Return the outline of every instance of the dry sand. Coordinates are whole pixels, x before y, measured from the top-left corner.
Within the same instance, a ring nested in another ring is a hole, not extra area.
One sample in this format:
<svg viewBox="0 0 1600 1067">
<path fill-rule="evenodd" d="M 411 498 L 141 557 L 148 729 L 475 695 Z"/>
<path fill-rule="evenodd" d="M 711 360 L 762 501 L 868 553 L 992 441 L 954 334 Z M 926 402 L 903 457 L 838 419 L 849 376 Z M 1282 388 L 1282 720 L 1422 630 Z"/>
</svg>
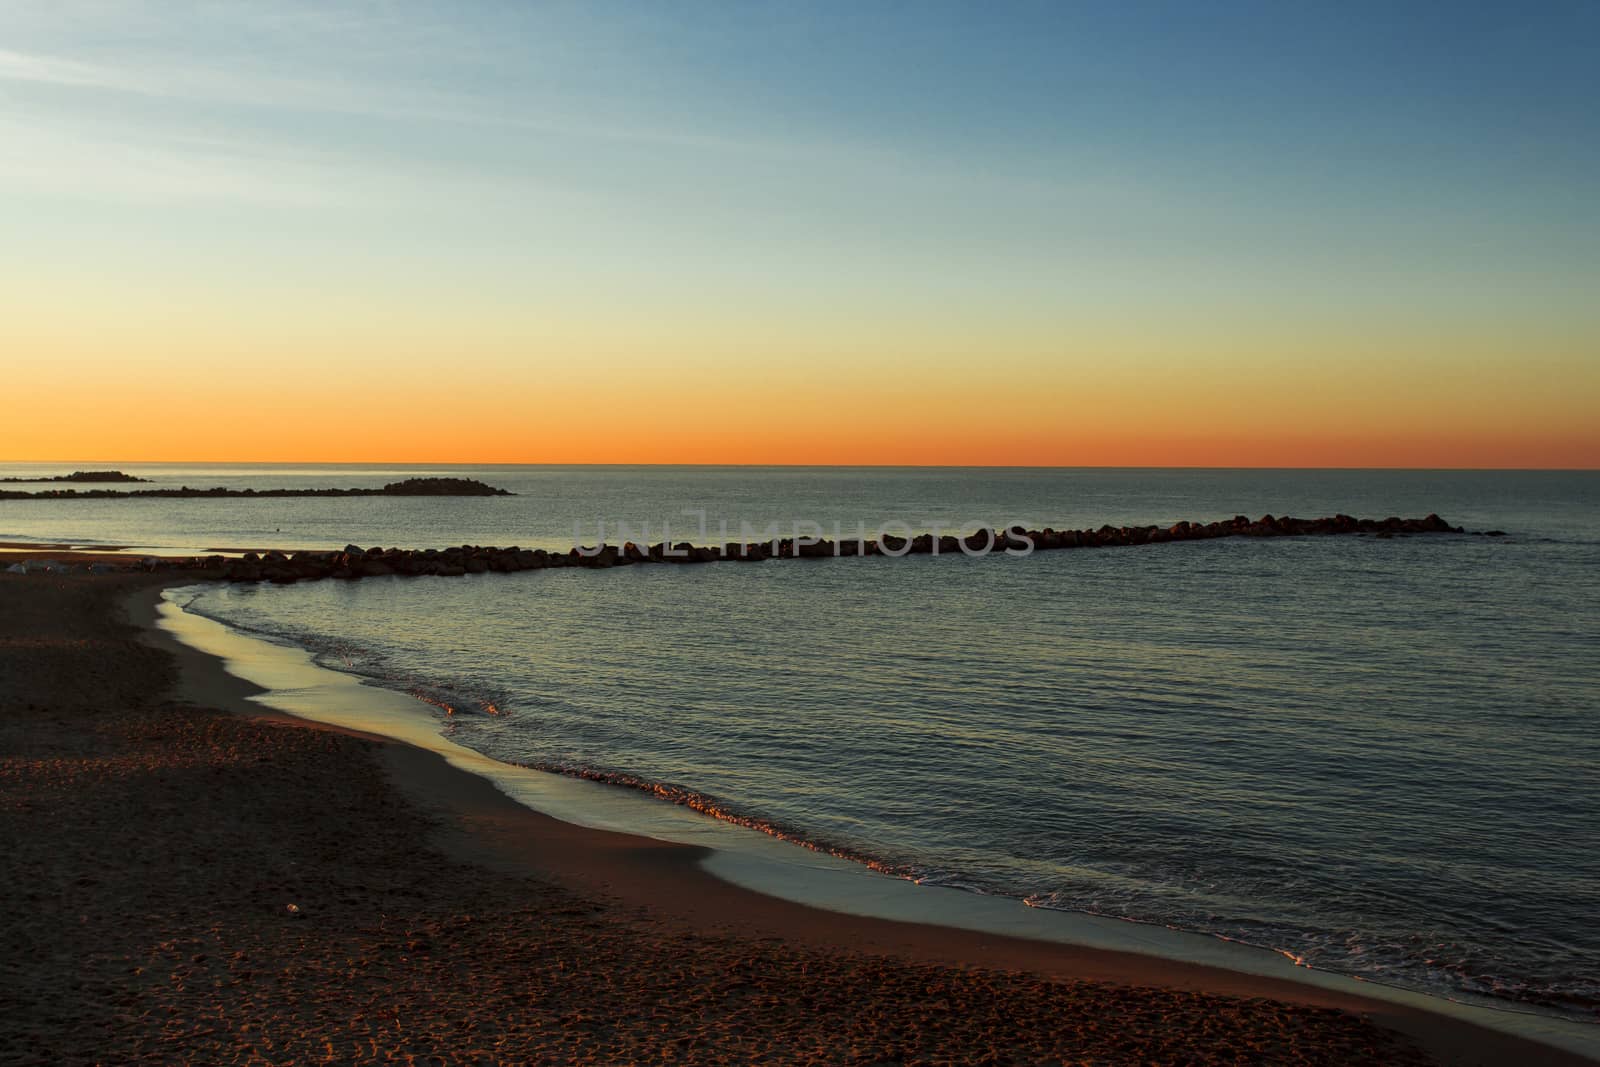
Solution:
<svg viewBox="0 0 1600 1067">
<path fill-rule="evenodd" d="M 1581 1058 L 1432 1015 L 1300 986 L 1165 961 L 826 913 L 736 889 L 702 872 L 691 848 L 574 827 L 517 807 L 492 787 L 417 749 L 262 714 L 218 663 L 131 625 L 124 609 L 147 610 L 158 579 L 148 576 L 0 576 L 0 891 L 0 1060 L 4 1063 L 669 1063 L 673 1064 L 1575 1063 Z"/>
</svg>

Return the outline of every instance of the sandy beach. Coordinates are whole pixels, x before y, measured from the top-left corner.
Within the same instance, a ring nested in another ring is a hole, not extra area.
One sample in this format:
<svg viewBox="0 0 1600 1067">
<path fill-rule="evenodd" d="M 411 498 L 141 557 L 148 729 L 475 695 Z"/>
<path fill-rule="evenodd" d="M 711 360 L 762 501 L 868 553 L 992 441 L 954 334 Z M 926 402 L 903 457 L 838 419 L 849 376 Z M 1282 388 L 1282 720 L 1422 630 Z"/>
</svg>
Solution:
<svg viewBox="0 0 1600 1067">
<path fill-rule="evenodd" d="M 1144 957 L 833 914 L 765 897 L 722 883 L 699 868 L 697 849 L 568 825 L 528 810 L 429 752 L 263 713 L 241 681 L 147 625 L 163 575 L 0 576 L 0 851 L 8 913 L 0 928 L 0 1060 L 8 1063 L 183 1062 L 1056 1064 L 1061 1063 L 1584 1063 L 1580 1057 L 1424 1012 L 1290 983 Z"/>
</svg>

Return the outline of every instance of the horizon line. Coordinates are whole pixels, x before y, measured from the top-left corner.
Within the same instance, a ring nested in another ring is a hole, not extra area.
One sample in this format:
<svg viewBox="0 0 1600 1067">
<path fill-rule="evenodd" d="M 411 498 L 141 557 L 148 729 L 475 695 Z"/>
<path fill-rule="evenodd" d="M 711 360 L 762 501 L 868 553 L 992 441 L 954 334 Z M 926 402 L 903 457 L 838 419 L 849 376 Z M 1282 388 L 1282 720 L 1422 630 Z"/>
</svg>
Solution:
<svg viewBox="0 0 1600 1067">
<path fill-rule="evenodd" d="M 1155 471 L 1168 470 L 1207 471 L 1354 471 L 1585 473 L 1600 472 L 1600 466 L 1561 466 L 1539 467 L 1515 466 L 1395 466 L 1291 465 L 1120 464 L 918 464 L 884 463 L 834 464 L 772 462 L 723 463 L 648 461 L 626 462 L 339 460 L 129 459 L 114 460 L 103 458 L 80 459 L 14 460 L 0 458 L 0 465 L 43 465 L 100 464 L 230 466 L 323 466 L 419 468 L 452 467 L 468 468 L 511 467 L 635 468 L 639 467 L 733 469 L 948 470 L 1044 470 Z"/>
</svg>

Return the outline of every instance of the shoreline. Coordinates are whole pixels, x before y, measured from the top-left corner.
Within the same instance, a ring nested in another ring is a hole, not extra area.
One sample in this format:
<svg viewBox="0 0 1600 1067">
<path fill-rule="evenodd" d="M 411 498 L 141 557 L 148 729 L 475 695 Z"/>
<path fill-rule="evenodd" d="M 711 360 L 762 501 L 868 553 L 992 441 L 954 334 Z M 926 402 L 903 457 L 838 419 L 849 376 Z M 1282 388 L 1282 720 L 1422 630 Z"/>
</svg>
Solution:
<svg viewBox="0 0 1600 1067">
<path fill-rule="evenodd" d="M 422 1062 L 433 1054 L 464 1062 L 515 1055 L 587 1062 L 1151 1062 L 1421 1062 L 1406 1041 L 1444 1063 L 1591 1063 L 1579 1054 L 1415 1008 L 1283 981 L 1153 957 L 823 911 L 740 888 L 703 870 L 704 849 L 566 823 L 532 810 L 432 751 L 274 713 L 249 698 L 261 692 L 149 623 L 162 589 L 198 576 L 168 574 L 43 579 L 0 575 L 1 839 L 13 860 L 0 876 L 28 918 L 0 926 L 0 1059 L 31 1063 L 182 1057 L 218 1062 L 318 1057 Z"/>
<path fill-rule="evenodd" d="M 926 921 L 860 912 L 778 895 L 758 877 L 741 884 L 725 865 L 706 864 L 725 852 L 714 845 L 681 843 L 632 832 L 565 821 L 512 796 L 487 767 L 459 767 L 440 752 L 378 732 L 386 765 L 397 788 L 456 827 L 442 843 L 457 858 L 516 873 L 530 873 L 618 896 L 631 906 L 702 931 L 781 939 L 835 951 L 865 949 L 943 965 L 997 967 L 1062 978 L 1263 998 L 1350 1012 L 1414 1039 L 1445 1062 L 1499 1062 L 1498 1049 L 1521 1056 L 1515 1046 L 1533 1043 L 1543 1057 L 1572 1055 L 1570 1062 L 1589 1062 L 1600 1042 L 1600 1028 L 1582 1048 L 1584 1025 L 1512 1006 L 1480 1005 L 1301 967 L 1286 978 L 1161 953 L 1160 946 L 1144 952 L 1087 943 L 951 925 L 955 917 Z M 211 679 L 189 695 L 244 715 L 262 715 L 261 688 L 227 673 L 224 661 L 147 622 L 143 625 L 179 656 L 185 686 Z M 1176 935 L 1206 941 L 1218 953 L 1258 954 L 1263 964 L 1283 963 L 1279 953 L 1210 937 L 1071 913 L 1046 913 L 1045 921 L 1086 919 L 1121 932 L 1149 931 L 1148 945 Z M 1458 1017 L 1489 1012 L 1533 1030 L 1575 1028 L 1579 1033 L 1530 1035 Z M 957 890 L 918 886 L 868 871 L 868 876 L 916 893 L 973 896 Z M 152 622 L 166 584 L 142 594 L 139 608 Z M 271 713 L 320 728 L 347 729 L 279 710 Z M 1010 905 L 1034 913 L 1010 898 L 974 898 Z M 317 666 L 370 691 L 357 677 Z M 262 641 L 206 619 L 244 641 Z M 480 763 L 513 770 L 487 757 L 472 753 Z M 412 696 L 377 690 L 421 706 Z M 691 815 L 693 822 L 716 822 L 705 816 Z"/>
</svg>

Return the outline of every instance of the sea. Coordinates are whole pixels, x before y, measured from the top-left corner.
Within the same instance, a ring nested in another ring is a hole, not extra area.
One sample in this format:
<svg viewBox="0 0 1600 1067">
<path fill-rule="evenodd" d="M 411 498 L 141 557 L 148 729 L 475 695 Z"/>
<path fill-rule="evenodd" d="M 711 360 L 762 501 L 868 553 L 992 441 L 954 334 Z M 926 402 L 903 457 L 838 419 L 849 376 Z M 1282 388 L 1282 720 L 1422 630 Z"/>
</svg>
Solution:
<svg viewBox="0 0 1600 1067">
<path fill-rule="evenodd" d="M 476 545 L 559 548 L 624 540 L 710 543 L 820 532 L 829 538 L 1003 526 L 1074 528 L 1282 515 L 1443 516 L 1466 535 L 1209 540 L 1115 549 L 534 571 L 506 575 L 197 587 L 185 608 L 240 631 L 309 649 L 323 665 L 423 697 L 441 732 L 499 762 L 611 784 L 923 884 L 1230 939 L 1273 951 L 1313 969 L 1577 1020 L 1600 1022 L 1600 498 L 1600 472 L 1457 471 L 644 467 L 452 467 L 108 464 L 166 487 L 357 487 L 428 474 L 480 478 L 514 497 L 0 501 L 0 541 L 128 547 L 131 552 Z M 77 465 L 9 464 L 0 477 L 63 473 Z"/>
</svg>

